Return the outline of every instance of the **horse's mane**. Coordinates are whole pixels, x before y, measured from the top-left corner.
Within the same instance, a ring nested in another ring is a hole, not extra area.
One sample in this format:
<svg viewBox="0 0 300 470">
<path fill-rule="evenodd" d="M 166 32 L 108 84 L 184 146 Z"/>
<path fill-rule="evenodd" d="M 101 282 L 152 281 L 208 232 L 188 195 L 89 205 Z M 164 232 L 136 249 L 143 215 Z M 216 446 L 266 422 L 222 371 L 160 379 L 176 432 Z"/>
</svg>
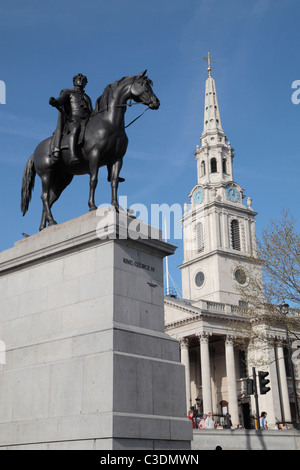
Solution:
<svg viewBox="0 0 300 470">
<path fill-rule="evenodd" d="M 96 101 L 95 107 L 93 113 L 94 114 L 98 113 L 101 110 L 107 110 L 109 106 L 109 103 L 112 97 L 115 90 L 120 84 L 120 83 L 126 79 L 130 78 L 132 77 L 124 77 L 114 82 L 108 85 L 107 85 L 102 94 Z"/>
<path fill-rule="evenodd" d="M 141 76 L 126 76 L 108 85 L 107 85 L 102 94 L 96 101 L 95 107 L 93 111 L 93 115 L 99 112 L 104 110 L 108 110 L 109 106 L 109 103 L 113 97 L 114 92 L 115 90 L 123 81 L 128 80 L 128 81 L 137 79 L 141 81 L 144 80 L 148 81 L 151 86 L 153 86 L 153 82 L 146 76 L 145 75 Z"/>
</svg>

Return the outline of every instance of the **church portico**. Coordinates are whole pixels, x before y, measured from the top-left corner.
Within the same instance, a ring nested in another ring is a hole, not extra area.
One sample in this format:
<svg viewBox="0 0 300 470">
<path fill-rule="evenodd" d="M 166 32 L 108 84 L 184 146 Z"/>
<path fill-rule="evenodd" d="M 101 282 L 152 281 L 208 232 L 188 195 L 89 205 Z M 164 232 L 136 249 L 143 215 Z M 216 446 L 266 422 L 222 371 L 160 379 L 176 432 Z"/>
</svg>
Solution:
<svg viewBox="0 0 300 470">
<path fill-rule="evenodd" d="M 188 375 L 190 378 L 189 403 L 189 407 L 197 405 L 199 414 L 207 414 L 212 411 L 215 416 L 221 416 L 225 408 L 231 414 L 233 423 L 237 425 L 239 421 L 238 414 L 238 402 L 237 395 L 235 363 L 233 344 L 231 340 L 226 336 L 216 336 L 204 332 L 191 337 L 189 341 L 191 345 L 189 352 Z M 227 353 L 228 347 L 233 349 Z"/>
<path fill-rule="evenodd" d="M 253 428 L 254 423 L 253 418 L 257 408 L 253 394 L 249 394 L 247 383 L 248 379 L 252 377 L 252 367 L 259 361 L 257 369 L 269 372 L 270 384 L 272 393 L 265 395 L 260 395 L 258 379 L 257 384 L 259 397 L 259 411 L 267 410 L 269 424 L 272 429 L 276 423 L 284 422 L 291 423 L 293 419 L 292 413 L 294 402 L 290 372 L 287 363 L 286 341 L 283 331 L 277 330 L 270 333 L 268 339 L 269 343 L 268 347 L 258 344 L 253 348 L 241 349 L 234 328 L 234 321 L 248 321 L 242 316 L 243 308 L 235 305 L 206 301 L 201 301 L 201 308 L 197 302 L 169 297 L 165 297 L 165 324 L 166 332 L 178 340 L 180 345 L 181 361 L 185 367 L 186 391 L 186 407 L 188 411 L 192 406 L 200 416 L 211 411 L 217 421 L 222 424 L 224 415 L 228 412 L 231 416 L 232 426 L 236 427 L 239 423 L 246 428 Z M 298 373 L 296 368 L 296 379 L 298 379 Z"/>
<path fill-rule="evenodd" d="M 166 322 L 166 331 L 180 341 L 181 361 L 185 366 L 187 410 L 192 406 L 197 408 L 199 414 L 207 414 L 212 411 L 215 416 L 221 417 L 225 410 L 231 414 L 232 423 L 235 427 L 240 420 L 238 406 L 238 392 L 241 388 L 240 381 L 240 374 L 238 360 L 238 352 L 235 347 L 232 332 L 228 324 L 228 314 L 224 319 L 225 311 L 231 311 L 230 306 L 214 302 L 202 301 L 203 310 L 190 304 L 179 299 L 166 299 L 165 304 L 166 315 L 172 316 L 172 310 L 182 311 L 184 317 L 172 323 Z M 187 316 L 183 312 L 188 312 Z"/>
</svg>

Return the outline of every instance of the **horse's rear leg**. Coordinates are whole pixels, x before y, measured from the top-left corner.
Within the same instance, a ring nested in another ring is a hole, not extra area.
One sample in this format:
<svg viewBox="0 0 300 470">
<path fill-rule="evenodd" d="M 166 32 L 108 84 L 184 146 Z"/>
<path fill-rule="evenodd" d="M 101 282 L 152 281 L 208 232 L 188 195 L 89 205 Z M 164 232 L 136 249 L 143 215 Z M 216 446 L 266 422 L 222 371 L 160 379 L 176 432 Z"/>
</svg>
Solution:
<svg viewBox="0 0 300 470">
<path fill-rule="evenodd" d="M 61 194 L 64 189 L 69 185 L 73 178 L 73 175 L 64 174 L 64 175 L 57 176 L 57 180 L 52 184 L 51 185 L 49 193 L 49 207 L 51 208 L 53 204 L 57 201 Z M 42 221 L 41 219 L 40 230 L 41 230 L 46 227 L 47 220 L 45 211 L 43 208 Z"/>
<path fill-rule="evenodd" d="M 51 212 L 50 205 L 50 174 L 46 174 L 42 176 L 41 175 L 42 187 L 42 192 L 41 197 L 43 204 L 43 214 L 40 229 L 41 230 L 45 228 L 47 221 L 49 226 L 52 225 L 56 224 L 56 221 L 55 221 Z"/>
<path fill-rule="evenodd" d="M 119 210 L 118 197 L 118 196 L 119 174 L 121 170 L 123 163 L 123 159 L 120 159 L 112 165 L 111 170 L 111 187 L 112 197 L 111 202 L 112 206 L 114 206 L 117 211 Z"/>
<path fill-rule="evenodd" d="M 43 208 L 41 221 L 39 229 L 40 231 L 44 229 L 46 226 L 46 216 L 44 208 Z"/>
</svg>

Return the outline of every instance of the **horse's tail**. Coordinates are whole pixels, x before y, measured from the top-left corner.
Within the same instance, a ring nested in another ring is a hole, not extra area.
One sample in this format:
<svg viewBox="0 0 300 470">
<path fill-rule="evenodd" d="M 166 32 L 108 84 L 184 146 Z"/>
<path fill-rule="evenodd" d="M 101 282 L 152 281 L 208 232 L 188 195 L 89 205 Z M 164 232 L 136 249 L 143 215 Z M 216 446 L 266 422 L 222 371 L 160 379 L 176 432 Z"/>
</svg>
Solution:
<svg viewBox="0 0 300 470">
<path fill-rule="evenodd" d="M 22 182 L 21 199 L 21 209 L 23 216 L 25 215 L 28 209 L 34 187 L 36 172 L 34 165 L 34 155 L 32 155 L 28 160 L 24 170 Z"/>
</svg>

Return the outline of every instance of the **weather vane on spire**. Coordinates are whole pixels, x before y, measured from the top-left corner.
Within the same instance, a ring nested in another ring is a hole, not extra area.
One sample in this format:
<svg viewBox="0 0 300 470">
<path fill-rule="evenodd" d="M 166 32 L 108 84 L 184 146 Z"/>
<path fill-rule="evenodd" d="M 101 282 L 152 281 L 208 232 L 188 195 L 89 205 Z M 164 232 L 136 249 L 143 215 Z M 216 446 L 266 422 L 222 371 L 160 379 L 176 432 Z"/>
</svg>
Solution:
<svg viewBox="0 0 300 470">
<path fill-rule="evenodd" d="M 202 58 L 208 62 L 208 66 L 207 70 L 208 70 L 209 77 L 211 77 L 211 62 L 215 63 L 214 62 L 214 61 L 210 59 L 210 54 L 208 51 L 208 57 L 204 57 Z"/>
</svg>

